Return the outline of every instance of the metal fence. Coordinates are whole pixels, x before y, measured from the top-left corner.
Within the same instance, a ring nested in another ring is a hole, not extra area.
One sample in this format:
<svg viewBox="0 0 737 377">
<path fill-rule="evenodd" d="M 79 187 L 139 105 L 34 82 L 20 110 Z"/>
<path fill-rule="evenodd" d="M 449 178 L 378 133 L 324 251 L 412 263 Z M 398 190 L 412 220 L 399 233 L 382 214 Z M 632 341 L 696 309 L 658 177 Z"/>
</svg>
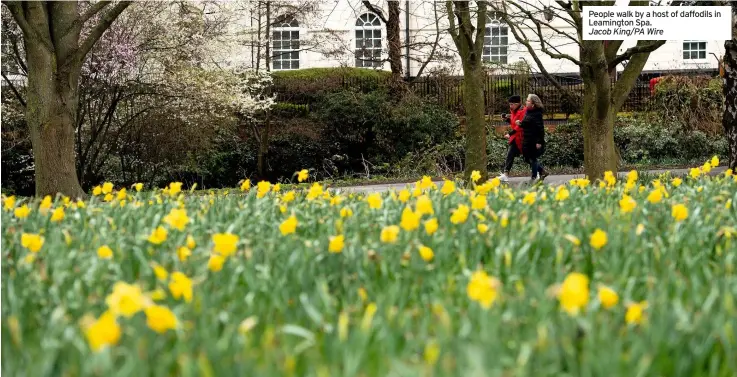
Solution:
<svg viewBox="0 0 737 377">
<path fill-rule="evenodd" d="M 558 75 L 554 78 L 566 91 L 562 91 L 545 77 L 539 74 L 531 75 L 500 75 L 486 76 L 483 83 L 485 110 L 486 115 L 497 115 L 508 111 L 507 98 L 513 95 L 519 95 L 523 97 L 530 93 L 537 94 L 545 104 L 548 117 L 576 114 L 580 113 L 584 88 L 582 79 L 576 74 Z M 287 86 L 288 79 L 275 78 L 273 88 L 277 95 L 277 101 L 313 107 L 321 92 L 339 89 L 352 89 L 365 92 L 375 90 L 385 84 L 387 79 L 374 77 L 334 77 L 327 79 L 323 78 L 307 80 L 301 80 L 297 88 L 293 82 Z M 424 77 L 407 81 L 408 87 L 416 94 L 423 97 L 432 98 L 452 112 L 463 115 L 463 77 Z M 675 74 L 692 76 L 699 75 L 718 76 L 718 69 L 703 70 L 643 72 L 638 78 L 621 110 L 625 112 L 645 111 L 651 96 L 649 84 L 651 78 Z M 616 83 L 616 78 L 612 78 L 612 84 Z"/>
</svg>

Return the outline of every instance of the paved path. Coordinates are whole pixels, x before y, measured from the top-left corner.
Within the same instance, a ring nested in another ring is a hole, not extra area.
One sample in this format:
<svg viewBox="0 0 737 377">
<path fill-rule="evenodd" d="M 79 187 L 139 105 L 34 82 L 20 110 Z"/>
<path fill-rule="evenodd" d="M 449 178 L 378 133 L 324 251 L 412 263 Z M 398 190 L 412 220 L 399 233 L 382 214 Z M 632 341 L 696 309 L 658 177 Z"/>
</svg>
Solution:
<svg viewBox="0 0 737 377">
<path fill-rule="evenodd" d="M 409 186 L 413 186 L 413 183 L 396 183 L 394 184 L 380 184 L 342 187 L 335 188 L 335 190 L 339 190 L 343 192 L 364 193 L 368 193 L 388 191 L 393 189 L 400 190 Z M 584 174 L 578 174 L 574 175 L 551 175 L 546 178 L 544 182 L 551 185 L 557 185 L 564 184 L 575 178 L 584 178 Z M 662 169 L 658 170 L 639 171 L 640 174 L 658 175 L 669 171 L 673 176 L 683 176 L 689 174 L 690 169 Z M 523 186 L 529 183 L 529 177 L 510 177 L 509 186 L 518 187 Z M 711 170 L 710 175 L 717 175 L 723 173 L 727 167 L 719 167 Z M 618 177 L 622 179 L 626 178 L 628 171 L 618 173 Z M 443 181 L 434 181 L 440 187 Z"/>
</svg>

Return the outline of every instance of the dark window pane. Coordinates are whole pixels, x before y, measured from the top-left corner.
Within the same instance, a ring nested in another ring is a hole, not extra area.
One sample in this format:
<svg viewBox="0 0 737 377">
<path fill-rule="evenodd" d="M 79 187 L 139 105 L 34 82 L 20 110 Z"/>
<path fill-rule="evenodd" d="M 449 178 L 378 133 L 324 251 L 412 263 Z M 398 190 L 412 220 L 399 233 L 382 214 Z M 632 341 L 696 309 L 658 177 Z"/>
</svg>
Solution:
<svg viewBox="0 0 737 377">
<path fill-rule="evenodd" d="M 483 55 L 489 55 L 490 53 L 490 48 L 488 47 L 484 47 L 483 51 Z"/>
<path fill-rule="evenodd" d="M 373 52 L 373 57 L 376 59 L 380 59 L 381 57 L 381 52 L 383 52 L 379 49 L 374 49 Z"/>
<path fill-rule="evenodd" d="M 363 37 L 363 30 L 356 30 L 355 35 L 356 33 L 356 39 L 362 39 Z"/>
<path fill-rule="evenodd" d="M 300 39 L 299 38 L 299 31 L 292 31 L 291 34 L 291 39 L 296 40 Z"/>
<path fill-rule="evenodd" d="M 499 28 L 495 27 L 493 27 L 492 30 L 492 36 L 497 36 L 501 33 L 499 33 Z"/>
<path fill-rule="evenodd" d="M 699 58 L 700 59 L 705 59 L 706 57 L 706 52 L 704 51 L 700 51 L 698 52 Z"/>
<path fill-rule="evenodd" d="M 282 66 L 281 61 L 275 60 L 273 63 L 273 69 L 281 69 Z"/>
<path fill-rule="evenodd" d="M 484 40 L 484 45 L 488 46 L 491 45 L 491 37 L 486 37 Z"/>
<path fill-rule="evenodd" d="M 372 24 L 375 26 L 379 26 L 381 25 L 380 21 L 377 16 L 376 18 L 375 16 L 374 16 Z"/>
<path fill-rule="evenodd" d="M 705 50 L 706 48 L 706 42 L 700 42 L 699 45 L 699 49 Z"/>
<path fill-rule="evenodd" d="M 501 30 L 501 35 L 503 36 L 507 36 L 508 34 L 508 29 L 506 27 L 502 27 Z"/>
<path fill-rule="evenodd" d="M 296 41 L 292 41 L 290 44 L 290 48 L 293 49 L 299 49 L 300 47 L 300 41 L 298 40 Z"/>
<path fill-rule="evenodd" d="M 508 52 L 507 51 L 507 47 L 501 47 L 500 50 L 500 54 L 506 56 Z"/>
<path fill-rule="evenodd" d="M 491 54 L 494 55 L 498 55 L 499 53 L 499 48 L 495 47 L 493 47 L 489 50 L 491 50 Z"/>
<path fill-rule="evenodd" d="M 362 26 L 363 24 L 363 22 L 361 18 L 359 17 L 356 21 L 355 26 Z"/>
<path fill-rule="evenodd" d="M 292 64 L 292 68 L 295 69 L 299 69 L 299 61 L 293 61 Z"/>
<path fill-rule="evenodd" d="M 500 39 L 499 41 L 499 37 L 492 37 L 492 40 L 491 45 L 495 46 L 499 45 Z"/>
<path fill-rule="evenodd" d="M 685 42 L 683 44 L 683 49 L 686 50 L 689 48 L 690 44 Z"/>
<path fill-rule="evenodd" d="M 698 43 L 694 42 L 692 43 L 691 44 L 691 49 L 693 50 L 697 50 L 698 48 Z"/>
<path fill-rule="evenodd" d="M 374 30 L 373 33 L 373 37 L 376 38 L 381 38 L 381 30 Z"/>
<path fill-rule="evenodd" d="M 691 51 L 690 55 L 691 57 L 691 59 L 697 59 L 698 57 L 698 52 L 696 51 Z"/>
<path fill-rule="evenodd" d="M 281 35 L 279 31 L 274 31 L 272 34 L 272 39 L 277 40 L 281 39 L 280 38 L 280 34 Z"/>
<path fill-rule="evenodd" d="M 485 30 L 485 36 L 488 37 L 491 35 L 491 28 L 487 27 Z"/>
<path fill-rule="evenodd" d="M 508 45 L 508 38 L 506 37 L 501 37 L 501 45 L 505 45 L 504 46 Z"/>
<path fill-rule="evenodd" d="M 299 52 L 291 52 L 291 59 L 299 59 Z"/>
<path fill-rule="evenodd" d="M 508 60 L 506 55 L 504 56 L 502 56 L 501 59 L 501 63 L 503 64 L 507 64 Z"/>
<path fill-rule="evenodd" d="M 685 51 L 683 53 L 683 59 L 689 59 L 690 55 L 689 52 Z"/>
</svg>

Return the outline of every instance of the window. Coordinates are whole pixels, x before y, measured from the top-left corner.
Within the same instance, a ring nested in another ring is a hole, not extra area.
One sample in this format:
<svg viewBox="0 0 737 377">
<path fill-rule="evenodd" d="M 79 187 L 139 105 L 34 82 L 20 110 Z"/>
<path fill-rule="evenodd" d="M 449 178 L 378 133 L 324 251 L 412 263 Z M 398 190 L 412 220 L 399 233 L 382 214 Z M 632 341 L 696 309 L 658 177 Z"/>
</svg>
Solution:
<svg viewBox="0 0 737 377">
<path fill-rule="evenodd" d="M 382 27 L 381 22 L 378 16 L 372 13 L 367 13 L 362 15 L 357 19 L 356 24 L 355 38 L 356 42 L 355 63 L 356 67 L 382 67 Z"/>
<path fill-rule="evenodd" d="M 485 31 L 484 44 L 482 55 L 482 60 L 488 62 L 498 62 L 503 64 L 507 64 L 508 44 L 508 27 L 502 23 L 499 16 L 495 12 L 487 16 L 487 23 Z"/>
<path fill-rule="evenodd" d="M 706 41 L 683 41 L 683 60 L 702 60 L 706 59 Z"/>
<path fill-rule="evenodd" d="M 276 21 L 273 27 L 272 38 L 272 68 L 276 70 L 300 69 L 300 37 L 299 24 L 293 17 L 282 17 L 282 19 Z"/>
</svg>

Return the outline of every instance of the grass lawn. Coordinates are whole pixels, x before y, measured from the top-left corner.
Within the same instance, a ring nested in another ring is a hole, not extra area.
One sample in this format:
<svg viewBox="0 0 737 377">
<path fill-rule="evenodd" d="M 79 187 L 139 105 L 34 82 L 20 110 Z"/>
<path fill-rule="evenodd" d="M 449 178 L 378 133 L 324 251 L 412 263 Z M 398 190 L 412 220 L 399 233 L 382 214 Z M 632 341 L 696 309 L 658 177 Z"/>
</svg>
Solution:
<svg viewBox="0 0 737 377">
<path fill-rule="evenodd" d="M 3 198 L 2 225 L 2 373 L 11 376 L 676 376 L 737 376 L 737 277 L 734 270 L 737 263 L 737 175 L 707 176 L 698 168 L 688 177 L 650 181 L 631 175 L 624 181 L 588 182 L 580 179 L 560 187 L 534 186 L 523 191 L 504 189 L 497 180 L 467 187 L 448 181 L 436 187 L 427 179 L 409 190 L 382 194 L 337 196 L 308 180 L 309 190 L 295 191 L 263 184 L 194 196 L 174 183 L 164 192 L 109 188 L 85 202 Z"/>
</svg>

